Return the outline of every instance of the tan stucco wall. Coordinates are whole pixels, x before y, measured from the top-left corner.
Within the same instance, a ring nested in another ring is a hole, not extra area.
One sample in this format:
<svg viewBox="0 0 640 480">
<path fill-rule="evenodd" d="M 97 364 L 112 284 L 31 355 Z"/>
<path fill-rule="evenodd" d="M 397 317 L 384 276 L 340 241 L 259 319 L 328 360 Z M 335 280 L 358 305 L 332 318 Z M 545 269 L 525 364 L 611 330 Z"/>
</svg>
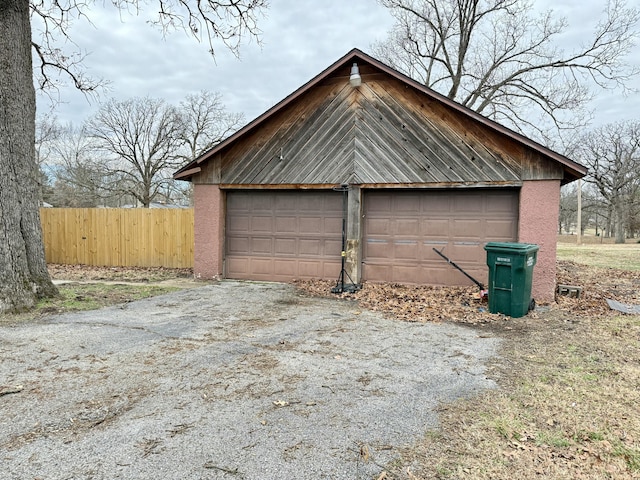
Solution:
<svg viewBox="0 0 640 480">
<path fill-rule="evenodd" d="M 194 275 L 196 279 L 212 279 L 221 278 L 223 273 L 224 216 L 224 196 L 218 185 L 202 184 L 194 184 L 194 191 L 195 212 L 194 221 Z"/>
<path fill-rule="evenodd" d="M 522 186 L 520 194 L 520 203 L 518 237 L 519 242 L 536 244 L 540 247 L 534 272 L 532 291 L 532 296 L 538 303 L 553 301 L 556 285 L 556 248 L 560 193 L 560 180 L 541 180 L 539 181 L 525 181 Z"/>
</svg>

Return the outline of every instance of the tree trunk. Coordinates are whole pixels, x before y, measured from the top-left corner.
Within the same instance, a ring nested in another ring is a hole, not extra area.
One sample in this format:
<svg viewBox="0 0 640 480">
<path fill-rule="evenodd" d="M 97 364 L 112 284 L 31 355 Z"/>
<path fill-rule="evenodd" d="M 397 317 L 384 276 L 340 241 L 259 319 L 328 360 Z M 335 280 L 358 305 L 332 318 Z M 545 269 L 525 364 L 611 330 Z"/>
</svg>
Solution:
<svg viewBox="0 0 640 480">
<path fill-rule="evenodd" d="M 624 209 L 622 203 L 619 198 L 615 208 L 616 219 L 615 226 L 615 244 L 624 244 L 626 239 L 625 238 L 625 215 Z"/>
<path fill-rule="evenodd" d="M 38 189 L 38 169 L 35 157 L 35 93 L 33 82 L 29 4 L 28 0 L 1 0 L 0 5 L 0 312 L 20 311 L 33 307 L 37 298 L 56 295 L 58 291 L 52 283 L 46 267 L 39 212 Z"/>
</svg>

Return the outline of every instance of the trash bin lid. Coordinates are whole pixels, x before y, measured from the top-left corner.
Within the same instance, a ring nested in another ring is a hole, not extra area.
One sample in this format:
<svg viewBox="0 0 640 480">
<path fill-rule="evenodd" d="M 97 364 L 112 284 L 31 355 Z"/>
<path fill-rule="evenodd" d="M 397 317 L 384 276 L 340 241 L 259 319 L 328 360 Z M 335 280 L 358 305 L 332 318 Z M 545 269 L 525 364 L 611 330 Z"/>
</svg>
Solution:
<svg viewBox="0 0 640 480">
<path fill-rule="evenodd" d="M 493 251 L 510 252 L 516 254 L 524 255 L 530 253 L 535 252 L 539 250 L 539 246 L 535 244 L 522 243 L 510 242 L 488 242 L 484 248 L 487 251 Z"/>
</svg>

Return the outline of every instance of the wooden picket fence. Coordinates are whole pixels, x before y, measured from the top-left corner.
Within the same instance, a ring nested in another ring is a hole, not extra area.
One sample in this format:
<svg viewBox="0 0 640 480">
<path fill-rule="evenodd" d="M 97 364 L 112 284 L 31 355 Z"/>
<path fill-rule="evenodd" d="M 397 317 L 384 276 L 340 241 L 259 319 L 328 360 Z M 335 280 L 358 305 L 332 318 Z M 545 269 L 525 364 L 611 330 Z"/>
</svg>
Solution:
<svg viewBox="0 0 640 480">
<path fill-rule="evenodd" d="M 48 263 L 93 265 L 102 266 L 188 268 L 193 266 L 194 250 L 194 209 L 153 209 L 135 208 L 129 209 L 99 208 L 42 208 L 40 211 L 43 231 L 46 259 Z"/>
</svg>

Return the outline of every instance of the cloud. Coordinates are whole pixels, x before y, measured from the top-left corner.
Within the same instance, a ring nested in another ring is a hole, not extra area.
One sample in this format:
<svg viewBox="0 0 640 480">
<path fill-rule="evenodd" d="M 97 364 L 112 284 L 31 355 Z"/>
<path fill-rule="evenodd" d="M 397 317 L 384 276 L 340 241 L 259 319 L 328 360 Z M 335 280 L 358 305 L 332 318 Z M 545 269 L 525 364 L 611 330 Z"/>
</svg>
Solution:
<svg viewBox="0 0 640 480">
<path fill-rule="evenodd" d="M 144 12 L 137 16 L 120 13 L 109 5 L 93 5 L 88 15 L 92 23 L 78 20 L 70 32 L 74 42 L 89 54 L 84 65 L 92 77 L 110 80 L 110 88 L 99 100 L 112 96 L 121 99 L 137 96 L 160 97 L 175 104 L 187 95 L 204 89 L 221 93 L 229 111 L 245 113 L 248 120 L 256 117 L 303 84 L 354 47 L 367 50 L 371 43 L 383 37 L 393 22 L 388 12 L 373 0 L 350 2 L 331 0 L 310 3 L 293 0 L 274 0 L 259 26 L 263 33 L 261 46 L 254 40 L 242 46 L 239 60 L 221 45 L 216 45 L 215 61 L 208 52 L 208 44 L 199 42 L 179 30 L 164 38 L 158 29 L 148 24 L 150 13 Z M 91 103 L 81 94 L 68 87 L 59 92 L 64 103 L 57 107 L 58 116 L 64 121 L 80 122 L 97 109 L 95 102 Z M 46 98 L 40 98 L 41 111 L 46 108 Z"/>
<path fill-rule="evenodd" d="M 93 4 L 87 14 L 92 23 L 79 19 L 71 31 L 72 40 L 90 55 L 84 61 L 90 75 L 111 80 L 110 90 L 102 94 L 98 101 L 111 97 L 122 99 L 137 96 L 159 97 L 176 104 L 188 94 L 204 90 L 220 92 L 229 111 L 243 113 L 248 121 L 255 118 L 319 73 L 354 47 L 368 52 L 372 43 L 384 39 L 393 22 L 389 12 L 373 0 L 305 2 L 298 0 L 272 0 L 265 17 L 260 20 L 259 27 L 263 32 L 261 47 L 254 41 L 243 44 L 239 60 L 221 45 L 216 44 L 216 61 L 208 54 L 208 43 L 199 43 L 192 37 L 178 30 L 165 38 L 157 28 L 147 23 L 152 14 L 151 7 L 137 16 L 118 12 L 109 2 Z M 584 1 L 568 0 L 563 4 L 548 3 L 561 14 L 568 15 L 572 24 L 577 10 L 580 14 L 580 24 L 567 34 L 572 41 L 591 32 L 591 28 L 585 29 L 588 17 L 593 25 L 601 13 L 602 3 L 593 0 L 586 5 Z M 55 110 L 62 121 L 81 122 L 97 110 L 97 102 L 89 100 L 69 86 L 60 91 L 62 103 Z M 632 105 L 640 106 L 640 94 L 634 94 L 627 98 L 617 93 L 600 96 L 593 105 L 600 110 L 599 123 L 620 117 L 629 118 L 637 111 Z M 40 112 L 47 109 L 47 101 L 42 95 L 39 101 Z M 640 65 L 640 49 L 630 61 Z"/>
</svg>

